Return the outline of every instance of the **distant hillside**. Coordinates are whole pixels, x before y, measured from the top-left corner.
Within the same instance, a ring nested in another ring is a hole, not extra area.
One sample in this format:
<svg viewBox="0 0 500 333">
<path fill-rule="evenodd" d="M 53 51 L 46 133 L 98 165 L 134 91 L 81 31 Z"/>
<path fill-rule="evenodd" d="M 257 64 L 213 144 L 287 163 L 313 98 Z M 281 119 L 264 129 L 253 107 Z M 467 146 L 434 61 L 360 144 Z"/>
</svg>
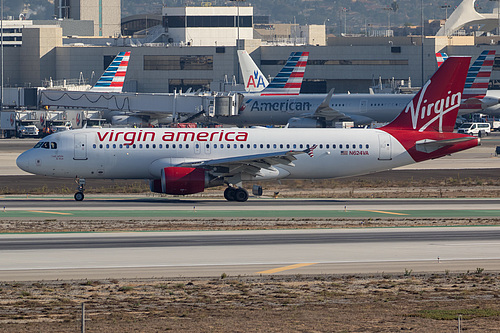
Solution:
<svg viewBox="0 0 500 333">
<path fill-rule="evenodd" d="M 271 22 L 276 23 L 322 24 L 326 23 L 330 31 L 335 33 L 343 32 L 345 28 L 348 33 L 357 33 L 366 26 L 387 27 L 390 19 L 391 26 L 416 25 L 420 24 L 420 0 L 397 0 L 394 5 L 392 0 L 252 0 L 241 3 L 243 5 L 253 4 L 255 15 L 263 15 L 270 16 Z M 160 13 L 163 4 L 168 6 L 199 5 L 203 2 L 211 2 L 215 5 L 236 4 L 236 2 L 221 0 L 158 0 L 154 1 L 140 0 L 122 0 L 122 16 L 126 16 L 144 13 Z M 4 0 L 5 15 L 17 18 L 23 8 L 23 4 L 29 4 L 31 19 L 52 19 L 54 12 L 54 0 Z M 449 4 L 448 17 L 455 7 L 460 4 L 462 0 L 440 0 L 436 1 L 424 0 L 424 19 L 444 19 L 447 11 L 441 7 Z M 491 12 L 495 2 L 486 0 L 477 0 L 476 5 L 480 12 Z M 391 8 L 396 10 L 385 10 Z"/>
<path fill-rule="evenodd" d="M 419 0 L 291 0 L 252 0 L 241 3 L 242 5 L 253 4 L 255 15 L 263 15 L 270 16 L 271 22 L 277 23 L 321 24 L 326 23 L 330 31 L 335 33 L 343 32 L 345 27 L 347 33 L 356 33 L 368 26 L 386 28 L 390 21 L 391 26 L 416 25 L 420 24 L 421 13 Z M 447 13 L 448 17 L 463 0 L 440 0 L 436 1 L 424 0 L 424 19 L 444 19 L 447 11 L 440 6 L 449 5 Z M 142 0 L 123 0 L 123 14 L 128 15 L 143 12 L 147 8 L 153 11 L 155 6 Z M 203 2 L 211 2 L 215 5 L 236 4 L 236 2 L 217 0 L 210 1 L 204 0 L 165 0 L 156 2 L 156 7 L 158 11 L 162 3 L 171 6 L 177 6 L 186 4 L 199 5 Z M 478 0 L 476 4 L 480 12 L 491 12 L 495 3 L 488 0 Z"/>
</svg>

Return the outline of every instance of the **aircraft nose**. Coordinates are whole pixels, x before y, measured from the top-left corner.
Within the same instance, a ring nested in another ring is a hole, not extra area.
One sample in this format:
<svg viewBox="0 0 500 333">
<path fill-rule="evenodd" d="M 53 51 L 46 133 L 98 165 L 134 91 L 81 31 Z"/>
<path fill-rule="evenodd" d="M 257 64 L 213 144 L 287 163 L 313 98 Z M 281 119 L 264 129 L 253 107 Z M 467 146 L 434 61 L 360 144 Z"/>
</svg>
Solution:
<svg viewBox="0 0 500 333">
<path fill-rule="evenodd" d="M 19 168 L 23 170 L 23 171 L 30 172 L 29 163 L 29 157 L 27 152 L 25 152 L 18 156 L 17 160 L 16 158 L 16 163 Z"/>
</svg>

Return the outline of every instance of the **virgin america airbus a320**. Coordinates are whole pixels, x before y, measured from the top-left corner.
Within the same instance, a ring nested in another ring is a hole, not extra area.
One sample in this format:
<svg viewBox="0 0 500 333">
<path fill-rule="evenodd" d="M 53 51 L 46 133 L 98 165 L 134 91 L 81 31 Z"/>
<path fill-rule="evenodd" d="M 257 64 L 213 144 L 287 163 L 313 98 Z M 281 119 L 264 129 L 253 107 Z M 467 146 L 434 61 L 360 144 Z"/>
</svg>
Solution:
<svg viewBox="0 0 500 333">
<path fill-rule="evenodd" d="M 278 179 L 311 179 L 344 177 L 371 173 L 440 157 L 477 146 L 479 142 L 478 138 L 452 132 L 462 97 L 462 93 L 470 61 L 470 57 L 450 57 L 438 70 L 394 120 L 386 126 L 376 129 L 301 129 L 293 128 L 271 129 L 258 128 L 176 129 L 138 129 L 132 128 L 82 129 L 52 134 L 39 141 L 33 148 L 21 154 L 17 159 L 17 164 L 21 169 L 34 174 L 56 177 L 78 178 L 80 186 L 74 198 L 78 201 L 83 200 L 85 180 L 97 178 L 122 179 L 149 179 L 151 191 L 175 195 L 185 195 L 203 192 L 205 188 L 227 184 L 223 197 L 230 201 L 247 201 L 249 194 L 242 186 L 243 181 Z"/>
</svg>

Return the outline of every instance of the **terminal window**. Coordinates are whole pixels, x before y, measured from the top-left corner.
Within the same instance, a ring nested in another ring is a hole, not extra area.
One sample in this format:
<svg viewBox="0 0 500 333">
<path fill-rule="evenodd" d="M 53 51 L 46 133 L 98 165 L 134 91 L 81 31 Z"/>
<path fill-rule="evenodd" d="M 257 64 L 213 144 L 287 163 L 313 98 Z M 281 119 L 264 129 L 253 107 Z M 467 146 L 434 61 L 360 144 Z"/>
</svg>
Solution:
<svg viewBox="0 0 500 333">
<path fill-rule="evenodd" d="M 193 28 L 210 27 L 238 27 L 237 16 L 169 16 L 163 16 L 163 26 L 167 28 L 182 28 L 189 27 Z M 239 16 L 239 27 L 252 27 L 253 23 L 252 16 Z"/>
<path fill-rule="evenodd" d="M 392 65 L 390 66 L 397 65 L 408 65 L 408 60 L 389 59 L 383 60 L 354 60 L 351 59 L 347 60 L 308 60 L 306 65 L 318 65 L 322 66 L 327 65 Z M 283 66 L 286 62 L 286 60 L 261 60 L 261 66 Z"/>
<path fill-rule="evenodd" d="M 194 91 L 200 90 L 205 91 L 210 91 L 210 86 L 211 80 L 197 79 L 169 79 L 169 92 L 172 93 L 175 91 L 187 91 L 190 87 Z"/>
<path fill-rule="evenodd" d="M 160 55 L 156 55 L 152 56 L 144 55 L 144 70 L 213 70 L 213 56 L 195 55 L 182 56 Z"/>
</svg>

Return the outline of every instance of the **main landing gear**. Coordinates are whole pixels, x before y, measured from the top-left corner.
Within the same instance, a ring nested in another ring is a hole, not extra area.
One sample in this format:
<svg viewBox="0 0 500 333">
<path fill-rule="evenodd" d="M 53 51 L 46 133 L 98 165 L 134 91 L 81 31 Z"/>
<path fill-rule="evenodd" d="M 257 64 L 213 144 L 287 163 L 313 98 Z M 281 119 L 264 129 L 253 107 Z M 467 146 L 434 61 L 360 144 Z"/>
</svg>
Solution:
<svg viewBox="0 0 500 333">
<path fill-rule="evenodd" d="M 224 198 L 228 201 L 234 201 L 243 202 L 247 201 L 249 196 L 247 191 L 243 188 L 239 187 L 237 188 L 230 186 L 225 189 L 224 194 Z"/>
<path fill-rule="evenodd" d="M 74 199 L 77 201 L 82 201 L 84 198 L 84 186 L 86 182 L 85 179 L 79 179 L 74 181 L 78 183 L 77 191 L 74 196 Z"/>
</svg>

